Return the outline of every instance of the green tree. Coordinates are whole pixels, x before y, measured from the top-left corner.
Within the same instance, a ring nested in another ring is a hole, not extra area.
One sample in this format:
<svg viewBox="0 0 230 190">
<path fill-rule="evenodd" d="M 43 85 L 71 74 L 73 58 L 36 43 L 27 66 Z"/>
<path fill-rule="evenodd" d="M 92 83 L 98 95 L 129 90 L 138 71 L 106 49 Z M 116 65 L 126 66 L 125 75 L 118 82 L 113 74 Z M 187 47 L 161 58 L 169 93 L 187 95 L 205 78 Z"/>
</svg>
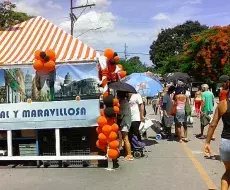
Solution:
<svg viewBox="0 0 230 190">
<path fill-rule="evenodd" d="M 197 76 L 197 78 L 209 79 L 215 81 L 220 75 L 224 73 L 229 74 L 230 52 L 230 24 L 229 26 L 217 27 L 213 27 L 209 29 L 204 31 L 197 35 L 193 35 L 189 42 L 185 44 L 184 49 L 184 54 L 180 58 L 182 65 L 190 65 L 191 68 L 186 71 L 189 72 L 193 75 Z"/>
<path fill-rule="evenodd" d="M 124 69 L 127 73 L 127 75 L 134 73 L 138 73 L 147 72 L 147 67 L 141 62 L 139 57 L 138 56 L 134 56 L 136 57 L 133 57 L 125 61 L 126 60 L 121 60 L 120 63 L 123 67 Z"/>
<path fill-rule="evenodd" d="M 27 13 L 19 12 L 15 11 L 16 5 L 8 1 L 3 1 L 5 2 L 0 3 L 0 30 L 5 30 L 17 24 L 30 19 L 30 18 L 34 18 L 33 17 L 26 14 Z"/>
<path fill-rule="evenodd" d="M 177 55 L 182 52 L 183 52 L 183 47 L 186 42 L 191 38 L 191 35 L 199 33 L 202 31 L 207 29 L 208 27 L 204 25 L 202 25 L 197 21 L 186 21 L 184 24 L 173 27 L 175 28 L 162 29 L 158 36 L 157 40 L 153 42 L 151 46 L 150 47 L 150 59 L 156 67 L 157 68 L 158 68 L 162 67 L 164 63 L 167 59 L 169 57 Z"/>
</svg>

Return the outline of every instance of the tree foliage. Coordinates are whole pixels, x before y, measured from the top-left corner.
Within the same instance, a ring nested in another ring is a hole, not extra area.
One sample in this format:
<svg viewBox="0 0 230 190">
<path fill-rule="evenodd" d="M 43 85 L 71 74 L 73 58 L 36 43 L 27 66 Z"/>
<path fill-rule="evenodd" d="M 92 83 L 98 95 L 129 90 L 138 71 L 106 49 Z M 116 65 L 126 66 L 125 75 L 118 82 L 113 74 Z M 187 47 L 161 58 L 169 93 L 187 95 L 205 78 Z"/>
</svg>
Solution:
<svg viewBox="0 0 230 190">
<path fill-rule="evenodd" d="M 133 57 L 125 61 L 126 60 L 121 60 L 120 63 L 123 67 L 124 69 L 127 73 L 127 75 L 134 73 L 138 73 L 147 72 L 148 69 L 147 68 L 140 60 L 141 59 L 137 56 Z"/>
<path fill-rule="evenodd" d="M 16 5 L 8 1 L 5 1 L 0 3 L 0 30 L 4 30 L 13 26 L 24 21 L 28 20 L 33 17 L 26 14 L 27 13 L 19 12 L 15 11 Z"/>
<path fill-rule="evenodd" d="M 157 40 L 153 42 L 151 46 L 150 47 L 150 59 L 156 67 L 157 68 L 159 68 L 163 66 L 165 61 L 167 61 L 167 58 L 173 56 L 177 55 L 182 52 L 183 52 L 183 47 L 186 42 L 190 39 L 191 35 L 199 33 L 202 31 L 207 29 L 209 27 L 200 24 L 198 21 L 186 21 L 184 24 L 173 27 L 175 28 L 162 29 L 158 36 Z"/>
<path fill-rule="evenodd" d="M 197 77 L 202 77 L 206 79 L 208 78 L 213 81 L 215 81 L 219 75 L 225 73 L 229 74 L 230 52 L 230 24 L 229 26 L 219 27 L 214 27 L 204 31 L 199 34 L 193 36 L 189 42 L 185 44 L 184 49 L 184 54 L 178 57 L 178 61 L 184 63 L 180 65 L 186 65 L 189 69 L 185 71 L 189 72 Z"/>
</svg>

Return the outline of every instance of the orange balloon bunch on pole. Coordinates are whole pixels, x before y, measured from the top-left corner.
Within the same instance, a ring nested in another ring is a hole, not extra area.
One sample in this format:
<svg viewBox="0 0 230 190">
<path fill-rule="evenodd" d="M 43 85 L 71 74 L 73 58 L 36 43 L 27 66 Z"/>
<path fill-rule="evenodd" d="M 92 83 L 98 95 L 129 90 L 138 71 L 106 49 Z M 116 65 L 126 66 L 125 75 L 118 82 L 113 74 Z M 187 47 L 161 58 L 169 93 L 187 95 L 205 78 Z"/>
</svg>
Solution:
<svg viewBox="0 0 230 190">
<path fill-rule="evenodd" d="M 107 152 L 107 156 L 111 159 L 115 159 L 119 156 L 119 152 L 118 147 L 119 149 L 118 133 L 119 128 L 117 124 L 116 123 L 116 114 L 119 113 L 119 105 L 118 100 L 111 95 L 107 95 L 103 100 L 105 107 L 104 109 L 101 109 L 101 115 L 97 120 L 98 126 L 96 130 L 98 134 L 98 139 L 96 143 L 96 146 L 100 149 L 105 152 Z"/>
<path fill-rule="evenodd" d="M 108 75 L 108 81 L 117 81 L 119 79 L 117 75 L 117 71 L 119 70 L 118 64 L 120 60 L 120 58 L 117 53 L 113 51 L 114 50 L 107 48 L 109 49 L 105 49 L 104 54 L 104 55 L 107 59 Z"/>
<path fill-rule="evenodd" d="M 34 69 L 39 72 L 51 72 L 55 70 L 55 67 L 56 55 L 54 51 L 55 50 L 48 49 L 45 51 L 39 50 L 35 51 L 34 56 L 35 59 L 33 65 Z"/>
</svg>

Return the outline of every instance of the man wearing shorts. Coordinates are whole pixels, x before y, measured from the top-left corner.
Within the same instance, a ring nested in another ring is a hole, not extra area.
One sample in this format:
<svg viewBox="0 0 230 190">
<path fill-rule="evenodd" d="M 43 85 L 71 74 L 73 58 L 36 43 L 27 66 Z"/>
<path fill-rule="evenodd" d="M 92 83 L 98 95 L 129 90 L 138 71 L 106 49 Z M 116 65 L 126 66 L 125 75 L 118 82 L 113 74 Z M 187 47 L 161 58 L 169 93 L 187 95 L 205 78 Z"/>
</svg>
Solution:
<svg viewBox="0 0 230 190">
<path fill-rule="evenodd" d="M 210 118 L 209 124 L 210 123 L 213 117 L 214 101 L 214 94 L 210 91 L 209 90 L 209 86 L 207 84 L 203 84 L 202 87 L 202 92 L 203 90 L 202 94 L 201 99 L 202 97 L 201 113 L 202 111 L 200 119 L 201 121 L 201 133 L 198 135 L 196 136 L 199 138 L 205 138 L 203 134 L 204 130 L 204 127 L 206 127 L 207 125 L 204 126 L 203 124 L 204 122 L 201 120 L 205 119 L 204 114 Z"/>
<path fill-rule="evenodd" d="M 139 127 L 141 122 L 144 122 L 145 119 L 144 114 L 144 107 L 142 98 L 140 94 L 129 94 L 129 102 L 131 110 L 131 122 L 132 120 L 130 131 L 130 135 L 134 135 L 137 136 L 138 140 L 141 141 L 141 136 L 139 131 Z"/>
</svg>

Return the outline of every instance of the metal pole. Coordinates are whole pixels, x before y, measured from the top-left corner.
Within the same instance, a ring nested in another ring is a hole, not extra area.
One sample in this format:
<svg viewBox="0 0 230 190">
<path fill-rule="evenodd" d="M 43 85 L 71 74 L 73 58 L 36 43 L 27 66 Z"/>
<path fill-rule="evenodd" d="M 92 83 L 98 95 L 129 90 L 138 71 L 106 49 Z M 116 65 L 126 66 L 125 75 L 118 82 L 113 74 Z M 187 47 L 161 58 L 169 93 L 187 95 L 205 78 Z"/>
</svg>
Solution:
<svg viewBox="0 0 230 190">
<path fill-rule="evenodd" d="M 72 18 L 73 12 L 73 2 L 74 1 L 70 0 L 70 13 L 71 27 L 71 34 L 73 37 L 73 24 L 74 26 L 73 20 L 73 16 Z"/>
<path fill-rule="evenodd" d="M 55 134 L 56 146 L 56 156 L 60 156 L 61 155 L 60 148 L 60 129 L 56 128 L 55 130 Z"/>
<path fill-rule="evenodd" d="M 8 156 L 13 156 L 13 152 L 12 149 L 13 151 L 12 144 L 12 132 L 13 131 L 9 130 L 7 132 L 7 150 Z"/>
</svg>

